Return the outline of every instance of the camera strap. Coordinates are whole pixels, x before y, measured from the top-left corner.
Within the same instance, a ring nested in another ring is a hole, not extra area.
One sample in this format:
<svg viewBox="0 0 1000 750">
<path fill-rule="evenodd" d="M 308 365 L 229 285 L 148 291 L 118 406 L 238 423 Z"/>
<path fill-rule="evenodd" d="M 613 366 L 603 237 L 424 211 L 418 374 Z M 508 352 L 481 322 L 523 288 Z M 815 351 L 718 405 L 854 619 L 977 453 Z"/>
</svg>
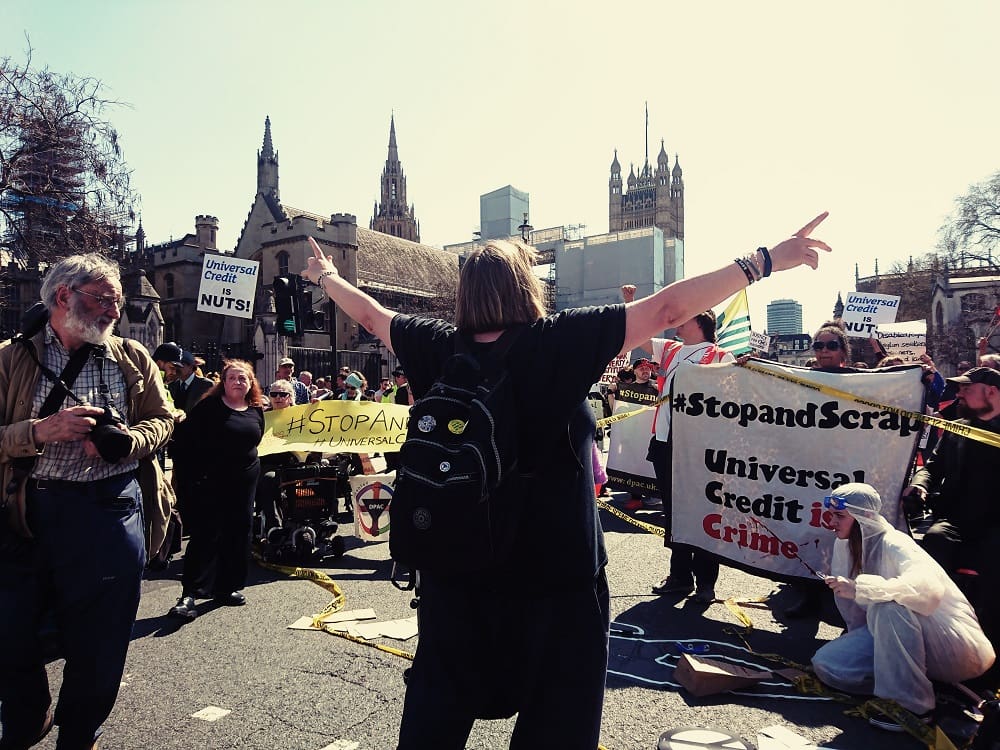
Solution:
<svg viewBox="0 0 1000 750">
<path fill-rule="evenodd" d="M 71 388 L 94 349 L 93 345 L 85 343 L 75 352 L 71 356 L 58 378 L 51 378 L 52 371 L 47 368 L 42 369 L 43 374 L 52 382 L 53 386 L 42 405 L 37 416 L 40 419 L 57 413 L 68 395 L 78 403 L 82 401 L 72 392 Z"/>
</svg>

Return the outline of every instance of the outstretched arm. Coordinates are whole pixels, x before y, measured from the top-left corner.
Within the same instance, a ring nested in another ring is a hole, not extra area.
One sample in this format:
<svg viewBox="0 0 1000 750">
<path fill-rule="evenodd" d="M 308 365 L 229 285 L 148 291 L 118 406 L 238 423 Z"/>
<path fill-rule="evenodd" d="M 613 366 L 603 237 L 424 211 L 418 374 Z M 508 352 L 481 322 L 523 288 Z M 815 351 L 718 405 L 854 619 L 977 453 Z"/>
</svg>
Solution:
<svg viewBox="0 0 1000 750">
<path fill-rule="evenodd" d="M 348 316 L 382 341 L 391 352 L 390 325 L 395 312 L 384 307 L 377 301 L 342 278 L 337 271 L 331 257 L 324 254 L 316 241 L 310 237 L 309 241 L 314 255 L 308 259 L 307 266 L 299 275 L 317 284 Z"/>
<path fill-rule="evenodd" d="M 747 277 L 737 264 L 731 263 L 724 267 L 708 273 L 675 282 L 649 297 L 627 304 L 626 309 L 626 323 L 625 350 L 644 345 L 652 336 L 666 328 L 673 328 L 717 304 L 750 284 Z M 770 249 L 773 273 L 805 265 L 814 269 L 818 267 L 818 249 L 829 251 L 830 247 L 820 240 L 808 236 L 828 215 L 824 211 L 792 236 Z M 756 259 L 758 268 L 763 267 L 764 259 L 758 251 Z"/>
</svg>

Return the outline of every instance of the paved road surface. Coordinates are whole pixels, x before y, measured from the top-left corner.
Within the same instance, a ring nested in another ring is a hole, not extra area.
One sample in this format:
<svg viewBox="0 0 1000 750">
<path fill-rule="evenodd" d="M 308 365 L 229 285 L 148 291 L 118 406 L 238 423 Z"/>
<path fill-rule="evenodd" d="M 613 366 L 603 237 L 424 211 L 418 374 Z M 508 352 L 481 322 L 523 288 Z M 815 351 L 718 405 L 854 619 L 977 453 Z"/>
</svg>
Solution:
<svg viewBox="0 0 1000 750">
<path fill-rule="evenodd" d="M 296 750 L 364 750 L 393 747 L 404 693 L 402 674 L 408 661 L 324 633 L 290 631 L 285 627 L 300 616 L 320 611 L 331 597 L 312 582 L 293 580 L 254 566 L 245 608 L 215 608 L 204 604 L 199 619 L 182 627 L 164 616 L 179 594 L 180 562 L 175 560 L 166 572 L 146 580 L 120 698 L 107 726 L 101 749 L 248 748 Z M 676 657 L 675 638 L 739 645 L 734 616 L 720 603 L 709 605 L 652 596 L 648 589 L 666 570 L 666 553 L 659 538 L 639 531 L 605 513 L 613 616 L 616 620 L 601 743 L 609 750 L 651 750 L 664 730 L 686 725 L 723 727 L 754 742 L 759 729 L 776 723 L 787 726 L 815 742 L 837 748 L 916 748 L 916 740 L 876 730 L 860 719 L 845 716 L 841 705 L 802 698 L 763 697 L 773 691 L 765 687 L 748 694 L 697 699 L 662 682 L 671 672 L 656 661 Z M 388 584 L 389 562 L 386 544 L 365 545 L 348 535 L 346 556 L 324 568 L 343 587 L 349 608 L 373 607 L 381 620 L 411 616 L 410 597 Z M 756 652 L 777 653 L 804 663 L 820 644 L 840 633 L 839 628 L 817 622 L 778 623 L 769 608 L 745 608 L 754 625 L 746 641 Z M 724 567 L 718 587 L 720 597 L 764 597 L 778 588 L 770 581 Z M 467 747 L 485 749 L 506 747 L 512 721 L 478 722 Z M 212 705 L 232 712 L 212 723 L 190 716 Z M 381 642 L 410 651 L 415 647 L 417 639 Z M 54 687 L 58 685 L 61 662 L 49 666 Z M 774 601 L 787 603 L 788 594 L 780 593 Z M 40 748 L 54 748 L 52 736 Z"/>
</svg>

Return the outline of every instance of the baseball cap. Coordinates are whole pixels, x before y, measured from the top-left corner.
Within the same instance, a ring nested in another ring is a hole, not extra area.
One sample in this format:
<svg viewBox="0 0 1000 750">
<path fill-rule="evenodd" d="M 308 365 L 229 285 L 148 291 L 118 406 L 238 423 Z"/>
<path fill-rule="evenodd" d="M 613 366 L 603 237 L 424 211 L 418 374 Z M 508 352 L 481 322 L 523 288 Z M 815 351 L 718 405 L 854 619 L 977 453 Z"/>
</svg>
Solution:
<svg viewBox="0 0 1000 750">
<path fill-rule="evenodd" d="M 633 363 L 633 369 L 643 366 L 646 366 L 651 368 L 655 368 L 658 366 L 650 360 L 646 358 L 640 358 Z"/>
<path fill-rule="evenodd" d="M 180 347 L 175 342 L 165 342 L 156 347 L 152 355 L 153 360 L 168 362 L 176 365 L 181 363 L 182 351 Z"/>
<path fill-rule="evenodd" d="M 962 375 L 945 379 L 949 382 L 960 384 L 969 384 L 980 383 L 1000 388 L 1000 371 L 987 367 L 975 367 L 968 370 Z"/>
<path fill-rule="evenodd" d="M 286 357 L 279 360 L 278 366 L 290 366 L 294 367 L 294 362 L 290 357 Z"/>
</svg>

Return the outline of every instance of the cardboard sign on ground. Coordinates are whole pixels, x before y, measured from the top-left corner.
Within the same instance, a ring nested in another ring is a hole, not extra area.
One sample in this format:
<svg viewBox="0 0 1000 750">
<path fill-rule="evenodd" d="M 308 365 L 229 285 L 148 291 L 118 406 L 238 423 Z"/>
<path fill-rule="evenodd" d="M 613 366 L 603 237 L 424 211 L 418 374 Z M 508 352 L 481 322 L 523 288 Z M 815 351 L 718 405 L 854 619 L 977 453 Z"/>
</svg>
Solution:
<svg viewBox="0 0 1000 750">
<path fill-rule="evenodd" d="M 674 671 L 675 679 L 694 696 L 702 697 L 753 685 L 765 679 L 772 678 L 773 674 L 768 671 L 756 671 L 728 663 L 683 653 Z"/>
</svg>

